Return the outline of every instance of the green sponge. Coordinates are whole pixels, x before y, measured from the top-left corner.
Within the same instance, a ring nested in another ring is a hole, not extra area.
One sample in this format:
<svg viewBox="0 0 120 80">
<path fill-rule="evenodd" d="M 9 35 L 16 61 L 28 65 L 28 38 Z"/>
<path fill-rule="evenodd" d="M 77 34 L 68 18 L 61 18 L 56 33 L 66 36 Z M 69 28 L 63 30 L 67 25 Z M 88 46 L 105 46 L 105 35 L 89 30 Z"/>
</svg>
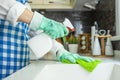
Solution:
<svg viewBox="0 0 120 80">
<path fill-rule="evenodd" d="M 101 63 L 101 61 L 100 60 L 96 60 L 91 62 L 87 62 L 83 60 L 76 60 L 76 63 L 82 66 L 82 67 L 90 72 L 92 72 L 99 63 Z"/>
<path fill-rule="evenodd" d="M 76 64 L 78 64 L 88 71 L 91 72 L 95 69 L 98 64 L 102 62 L 100 60 L 96 60 L 91 62 L 87 62 L 83 60 L 76 60 Z M 69 60 L 65 59 L 64 60 L 63 58 L 62 63 L 65 63 L 72 64 Z"/>
</svg>

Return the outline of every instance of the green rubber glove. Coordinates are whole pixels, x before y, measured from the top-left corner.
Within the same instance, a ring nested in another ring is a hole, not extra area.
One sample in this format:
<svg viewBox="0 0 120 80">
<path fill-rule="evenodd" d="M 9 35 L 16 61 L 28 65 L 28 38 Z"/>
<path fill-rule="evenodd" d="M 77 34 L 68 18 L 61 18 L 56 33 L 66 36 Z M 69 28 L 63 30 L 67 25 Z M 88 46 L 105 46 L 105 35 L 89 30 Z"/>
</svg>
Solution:
<svg viewBox="0 0 120 80">
<path fill-rule="evenodd" d="M 49 19 L 40 14 L 36 12 L 35 12 L 32 20 L 30 24 L 30 27 L 35 30 L 42 30 L 46 33 L 51 36 L 51 38 L 55 39 L 60 37 L 64 37 L 64 36 L 68 35 L 69 32 L 66 26 L 65 27 L 62 23 L 52 20 L 53 19 Z"/>
<path fill-rule="evenodd" d="M 68 29 L 61 23 L 55 21 L 47 18 L 45 17 L 43 17 L 41 24 L 38 29 L 41 29 L 45 31 L 43 32 L 46 32 L 48 34 L 54 39 L 61 37 L 63 37 L 67 35 L 68 35 Z"/>
<path fill-rule="evenodd" d="M 71 63 L 78 63 L 75 61 L 79 60 L 82 60 L 86 62 L 91 62 L 96 61 L 94 59 L 89 57 L 81 56 L 75 53 L 71 53 L 67 51 L 64 49 L 58 51 L 58 56 L 57 57 L 60 62 L 64 62 L 62 61 L 65 60 Z"/>
</svg>

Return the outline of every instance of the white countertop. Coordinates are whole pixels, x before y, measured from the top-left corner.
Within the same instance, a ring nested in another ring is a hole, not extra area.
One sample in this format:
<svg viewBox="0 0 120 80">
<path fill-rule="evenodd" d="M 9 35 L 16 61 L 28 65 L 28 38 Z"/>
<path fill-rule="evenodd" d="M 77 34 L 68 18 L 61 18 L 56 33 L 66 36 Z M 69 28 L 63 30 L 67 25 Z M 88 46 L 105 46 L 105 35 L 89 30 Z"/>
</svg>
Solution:
<svg viewBox="0 0 120 80">
<path fill-rule="evenodd" d="M 14 73 L 8 77 L 3 80 L 33 80 L 34 77 L 43 69 L 45 65 L 50 64 L 55 64 L 59 62 L 55 61 L 51 61 L 43 60 L 40 60 L 36 61 L 32 61 L 32 63 L 18 71 Z"/>
<path fill-rule="evenodd" d="M 45 65 L 52 64 L 62 64 L 60 62 L 49 60 L 38 60 L 36 61 L 32 61 L 30 65 L 29 63 L 29 65 L 14 73 L 8 77 L 3 80 L 34 80 L 35 76 L 43 69 Z M 115 58 L 98 58 L 100 59 L 104 62 L 115 62 L 119 63 L 120 62 L 113 59 Z"/>
</svg>

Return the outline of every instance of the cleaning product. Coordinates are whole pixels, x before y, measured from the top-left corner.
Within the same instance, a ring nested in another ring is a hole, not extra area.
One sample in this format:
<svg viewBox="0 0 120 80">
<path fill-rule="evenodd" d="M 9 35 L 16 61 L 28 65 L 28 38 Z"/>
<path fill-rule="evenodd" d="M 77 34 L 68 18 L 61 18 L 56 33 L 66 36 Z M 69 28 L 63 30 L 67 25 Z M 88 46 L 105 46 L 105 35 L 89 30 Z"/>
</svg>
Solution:
<svg viewBox="0 0 120 80">
<path fill-rule="evenodd" d="M 34 32 L 33 30 L 30 34 L 30 35 L 32 38 L 31 39 L 27 41 L 27 43 L 32 53 L 34 53 L 36 57 L 36 59 L 38 59 L 42 57 L 49 52 L 52 47 L 52 41 L 51 37 L 46 34 L 47 33 L 41 32 L 39 34 Z"/>
</svg>

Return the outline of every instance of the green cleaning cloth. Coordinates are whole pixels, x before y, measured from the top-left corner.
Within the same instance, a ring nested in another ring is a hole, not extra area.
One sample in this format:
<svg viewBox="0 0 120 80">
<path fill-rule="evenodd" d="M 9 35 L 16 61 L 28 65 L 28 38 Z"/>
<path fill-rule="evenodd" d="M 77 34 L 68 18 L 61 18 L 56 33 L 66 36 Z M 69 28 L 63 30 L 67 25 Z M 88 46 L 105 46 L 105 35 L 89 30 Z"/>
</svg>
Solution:
<svg viewBox="0 0 120 80">
<path fill-rule="evenodd" d="M 83 60 L 76 60 L 76 64 L 78 64 L 88 71 L 91 72 L 95 69 L 98 64 L 102 62 L 100 60 L 96 60 L 91 62 L 87 62 Z M 72 64 L 69 60 L 65 59 L 64 60 L 63 58 L 62 63 L 65 63 Z"/>
</svg>

